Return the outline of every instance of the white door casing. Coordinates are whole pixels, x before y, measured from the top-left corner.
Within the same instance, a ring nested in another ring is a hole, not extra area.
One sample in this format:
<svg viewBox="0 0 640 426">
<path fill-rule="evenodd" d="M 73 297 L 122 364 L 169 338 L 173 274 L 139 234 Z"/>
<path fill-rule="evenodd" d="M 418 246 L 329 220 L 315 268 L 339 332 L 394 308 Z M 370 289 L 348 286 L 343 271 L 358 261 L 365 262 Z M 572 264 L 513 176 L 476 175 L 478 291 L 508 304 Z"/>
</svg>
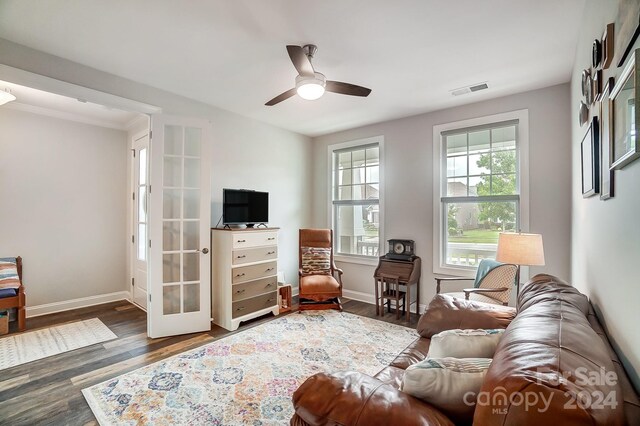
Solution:
<svg viewBox="0 0 640 426">
<path fill-rule="evenodd" d="M 210 122 L 203 120 L 155 114 L 151 118 L 150 161 L 149 216 L 149 272 L 148 335 L 153 338 L 211 330 L 210 306 L 210 203 L 211 199 L 210 180 Z"/>
</svg>

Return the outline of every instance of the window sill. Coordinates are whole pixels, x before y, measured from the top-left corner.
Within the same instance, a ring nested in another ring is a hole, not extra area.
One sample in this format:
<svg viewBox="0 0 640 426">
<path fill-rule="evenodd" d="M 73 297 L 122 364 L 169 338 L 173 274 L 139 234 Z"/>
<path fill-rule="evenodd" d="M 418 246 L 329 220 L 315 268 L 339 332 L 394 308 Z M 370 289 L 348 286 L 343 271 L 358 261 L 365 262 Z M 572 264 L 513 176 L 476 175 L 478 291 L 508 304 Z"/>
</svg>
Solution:
<svg viewBox="0 0 640 426">
<path fill-rule="evenodd" d="M 472 278 L 476 278 L 477 268 L 469 268 L 450 266 L 434 266 L 434 274 L 447 276 L 449 277 Z"/>
<path fill-rule="evenodd" d="M 338 255 L 334 255 L 334 259 L 336 262 L 357 264 L 371 266 L 377 266 L 379 261 L 379 257 L 362 257 L 358 256 Z"/>
</svg>

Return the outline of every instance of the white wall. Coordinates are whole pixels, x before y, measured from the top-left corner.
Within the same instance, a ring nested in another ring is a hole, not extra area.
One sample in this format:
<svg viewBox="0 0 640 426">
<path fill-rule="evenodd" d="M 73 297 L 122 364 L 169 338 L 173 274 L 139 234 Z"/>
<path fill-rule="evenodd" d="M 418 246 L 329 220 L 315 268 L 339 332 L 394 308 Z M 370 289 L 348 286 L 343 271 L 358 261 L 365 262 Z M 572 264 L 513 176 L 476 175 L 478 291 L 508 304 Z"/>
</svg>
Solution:
<svg viewBox="0 0 640 426">
<path fill-rule="evenodd" d="M 574 286 L 589 296 L 608 332 L 618 353 L 622 358 L 636 388 L 640 389 L 640 275 L 640 228 L 637 223 L 640 210 L 640 159 L 615 174 L 615 197 L 602 202 L 597 195 L 584 200 L 581 195 L 581 167 L 580 144 L 588 126 L 579 127 L 577 111 L 581 96 L 580 84 L 582 70 L 590 66 L 591 43 L 602 35 L 607 23 L 615 22 L 617 11 L 617 1 L 587 0 L 578 43 L 571 85 L 571 109 L 573 184 L 571 192 L 573 205 L 572 224 L 572 273 Z M 604 74 L 605 79 L 618 76 L 622 70 L 614 62 Z M 640 47 L 640 42 L 636 42 L 635 48 Z M 592 107 L 592 114 L 598 112 Z"/>
<path fill-rule="evenodd" d="M 530 183 L 530 231 L 543 234 L 547 266 L 540 268 L 531 268 L 532 274 L 544 271 L 568 280 L 570 276 L 570 169 L 571 158 L 570 139 L 569 84 L 565 84 L 464 106 L 381 123 L 314 138 L 314 224 L 319 227 L 328 226 L 327 207 L 327 146 L 331 144 L 380 135 L 385 137 L 385 205 L 384 220 L 385 238 L 415 239 L 417 253 L 422 259 L 421 303 L 428 303 L 435 293 L 433 269 L 433 219 L 432 132 L 435 125 L 522 109 L 529 109 Z M 374 267 L 342 262 L 346 294 L 372 301 Z"/>
<path fill-rule="evenodd" d="M 281 226 L 279 237 L 280 268 L 285 271 L 287 280 L 297 285 L 297 263 L 298 229 L 309 226 L 311 221 L 311 199 L 312 154 L 310 138 L 288 131 L 205 104 L 94 69 L 4 40 L 0 38 L 0 64 L 129 99 L 160 107 L 163 113 L 209 119 L 212 124 L 213 155 L 212 164 L 212 177 L 213 215 L 219 214 L 223 187 L 258 189 L 270 192 L 270 226 Z M 123 189 L 128 194 L 130 185 L 122 184 Z"/>
<path fill-rule="evenodd" d="M 0 107 L 0 201 L 0 256 L 22 256 L 24 263 L 24 279 L 27 290 L 27 305 L 31 306 L 126 290 L 126 255 L 123 249 L 126 230 L 126 215 L 127 141 L 126 132 L 68 121 Z"/>
</svg>

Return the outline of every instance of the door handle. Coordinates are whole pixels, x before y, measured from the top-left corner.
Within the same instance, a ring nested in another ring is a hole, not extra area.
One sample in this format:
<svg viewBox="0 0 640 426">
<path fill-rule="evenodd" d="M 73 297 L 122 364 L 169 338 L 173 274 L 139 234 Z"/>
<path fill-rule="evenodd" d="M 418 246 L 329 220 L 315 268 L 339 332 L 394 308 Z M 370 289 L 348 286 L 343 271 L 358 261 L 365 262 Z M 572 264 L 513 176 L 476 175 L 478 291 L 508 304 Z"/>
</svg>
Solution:
<svg viewBox="0 0 640 426">
<path fill-rule="evenodd" d="M 207 254 L 209 253 L 209 249 L 207 248 L 203 248 L 202 250 L 198 249 L 195 251 L 200 252 L 203 254 Z"/>
</svg>

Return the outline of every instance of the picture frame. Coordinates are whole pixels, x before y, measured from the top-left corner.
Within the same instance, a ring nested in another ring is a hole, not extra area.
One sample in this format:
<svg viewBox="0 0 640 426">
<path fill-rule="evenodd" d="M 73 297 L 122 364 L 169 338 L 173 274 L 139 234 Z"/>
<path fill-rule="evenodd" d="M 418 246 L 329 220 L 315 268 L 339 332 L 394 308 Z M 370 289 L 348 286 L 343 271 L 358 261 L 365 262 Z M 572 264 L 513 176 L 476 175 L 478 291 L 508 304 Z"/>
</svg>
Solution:
<svg viewBox="0 0 640 426">
<path fill-rule="evenodd" d="M 610 65 L 613 60 L 615 52 L 614 43 L 614 35 L 615 23 L 609 23 L 606 27 L 605 31 L 602 36 L 601 42 L 602 50 L 602 70 L 608 69 Z"/>
<path fill-rule="evenodd" d="M 582 186 L 582 190 L 583 198 L 587 198 L 599 193 L 599 134 L 598 117 L 594 116 L 590 125 L 581 143 Z"/>
<path fill-rule="evenodd" d="M 602 70 L 598 70 L 593 73 L 593 94 L 595 100 L 597 101 L 601 97 L 603 85 L 602 83 L 603 77 Z"/>
<path fill-rule="evenodd" d="M 639 98 L 638 100 L 640 81 L 640 49 L 636 49 L 630 57 L 610 95 L 610 113 L 612 117 L 611 156 L 611 169 L 620 170 L 640 157 L 640 108 L 638 108 Z"/>
<path fill-rule="evenodd" d="M 610 168 L 611 162 L 611 145 L 613 128 L 613 124 L 611 112 L 611 104 L 609 96 L 614 86 L 614 78 L 610 78 L 603 82 L 602 93 L 600 99 L 599 125 L 600 145 L 600 200 L 606 200 L 615 196 L 615 170 Z"/>
<path fill-rule="evenodd" d="M 640 2 L 637 0 L 618 0 L 618 12 L 615 24 L 615 28 L 617 32 L 615 36 L 615 48 L 616 52 L 619 56 L 617 63 L 618 67 L 622 66 L 630 53 L 633 45 L 640 32 Z"/>
</svg>

